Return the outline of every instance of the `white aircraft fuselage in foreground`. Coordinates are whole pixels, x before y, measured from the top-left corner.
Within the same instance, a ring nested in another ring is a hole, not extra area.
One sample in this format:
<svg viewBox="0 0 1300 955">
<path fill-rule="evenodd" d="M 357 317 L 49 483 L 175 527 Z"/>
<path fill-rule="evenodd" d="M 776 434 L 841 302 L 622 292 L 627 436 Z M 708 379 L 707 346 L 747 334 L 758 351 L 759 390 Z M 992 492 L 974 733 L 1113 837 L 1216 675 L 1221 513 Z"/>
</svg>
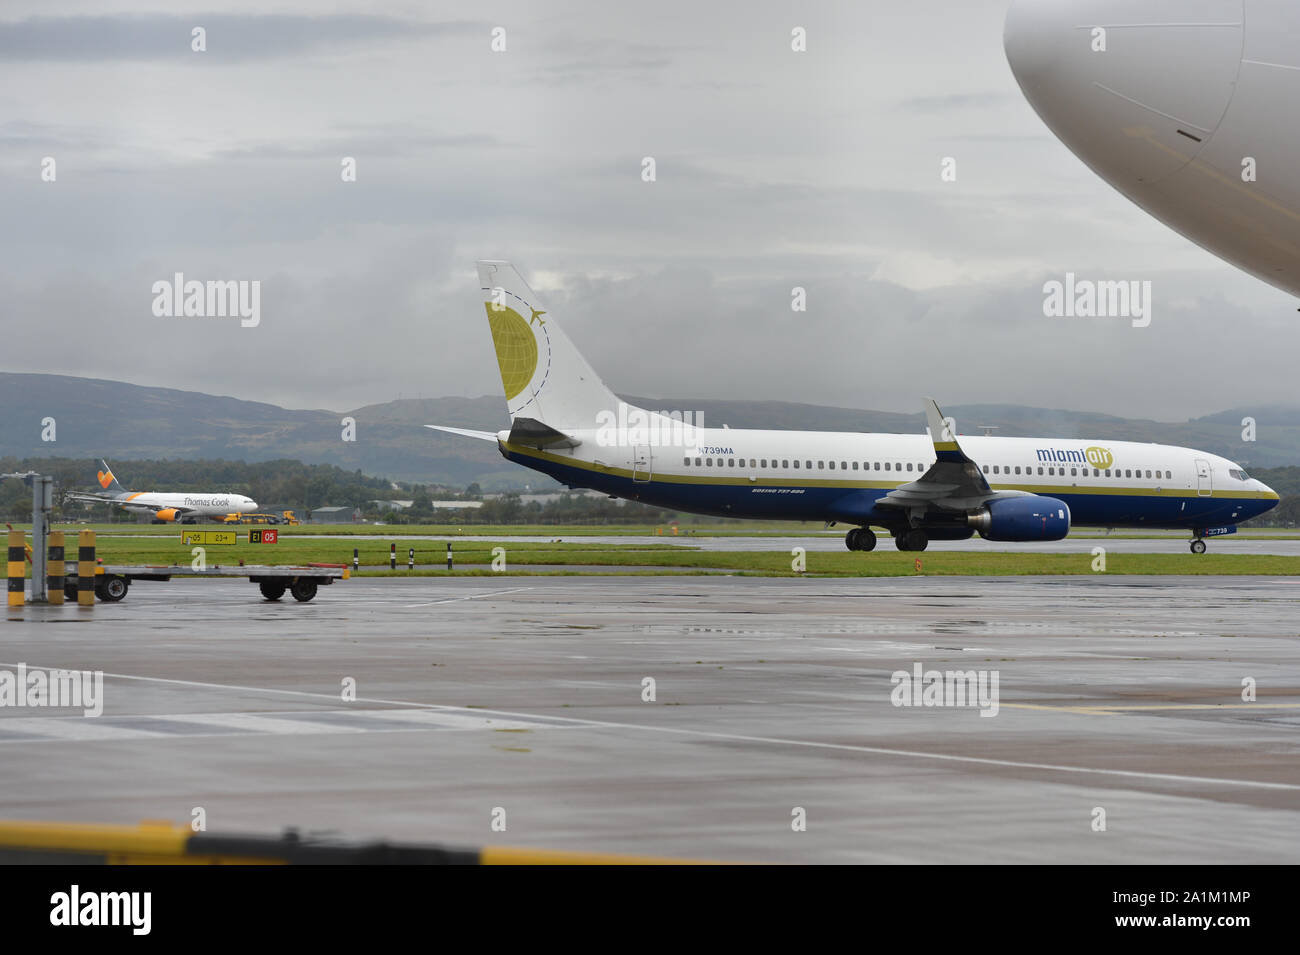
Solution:
<svg viewBox="0 0 1300 955">
<path fill-rule="evenodd" d="M 1135 203 L 1203 248 L 1280 289 L 1300 296 L 1300 125 L 1293 120 L 1300 97 L 1300 2 L 1280 0 L 1013 0 L 1005 21 L 1004 45 L 1009 64 L 1027 100 L 1054 134 L 1091 169 Z"/>
<path fill-rule="evenodd" d="M 496 442 L 505 458 L 551 476 L 562 483 L 686 512 L 753 519 L 832 521 L 855 525 L 845 539 L 850 549 L 871 550 L 876 540 L 872 527 L 885 528 L 902 550 L 923 550 L 929 540 L 963 540 L 977 532 L 994 541 L 1061 540 L 1072 525 L 1186 529 L 1194 535 L 1194 551 L 1206 549 L 1201 537 L 1233 532 L 1237 523 L 1276 507 L 1278 495 L 1223 457 L 1186 448 L 1118 441 L 1044 438 L 963 437 L 958 443 L 933 400 L 925 399 L 929 433 L 918 435 L 698 428 L 675 417 L 626 405 L 603 384 L 514 268 L 508 262 L 479 262 L 478 271 L 513 427 L 495 434 L 435 425 L 431 428 Z"/>
<path fill-rule="evenodd" d="M 255 512 L 258 504 L 247 496 L 225 492 L 205 492 L 183 493 L 129 491 L 117 481 L 106 461 L 101 461 L 102 469 L 96 476 L 105 493 L 71 493 L 67 496 L 73 500 L 96 503 L 107 503 L 119 506 L 133 513 L 150 514 L 159 520 L 183 522 L 205 518 L 221 518 L 230 514 Z"/>
</svg>

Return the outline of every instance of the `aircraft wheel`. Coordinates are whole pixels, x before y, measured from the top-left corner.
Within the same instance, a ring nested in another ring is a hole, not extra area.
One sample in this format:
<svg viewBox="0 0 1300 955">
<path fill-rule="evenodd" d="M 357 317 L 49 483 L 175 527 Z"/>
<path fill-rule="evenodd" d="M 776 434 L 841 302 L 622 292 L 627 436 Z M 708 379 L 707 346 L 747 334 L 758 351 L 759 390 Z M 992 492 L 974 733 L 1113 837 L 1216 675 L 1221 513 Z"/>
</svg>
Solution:
<svg viewBox="0 0 1300 955">
<path fill-rule="evenodd" d="M 312 600 L 317 593 L 318 585 L 314 580 L 310 580 L 298 579 L 293 582 L 289 589 L 294 599 L 300 602 L 306 602 Z"/>
<path fill-rule="evenodd" d="M 259 588 L 263 597 L 267 600 L 274 601 L 281 599 L 285 593 L 287 588 L 283 582 L 279 581 L 264 580 L 259 583 Z"/>
<path fill-rule="evenodd" d="M 1197 539 L 1191 542 L 1190 548 L 1192 553 L 1197 554 L 1203 554 L 1206 552 L 1207 546 L 1204 540 Z"/>
<path fill-rule="evenodd" d="M 928 545 L 928 537 L 923 530 L 917 529 L 913 529 L 904 533 L 899 539 L 899 549 L 910 552 L 914 552 L 924 551 Z"/>
<path fill-rule="evenodd" d="M 860 549 L 859 544 L 859 529 L 855 528 L 849 530 L 845 536 L 846 547 L 851 551 L 855 551 Z"/>
<path fill-rule="evenodd" d="M 864 527 L 858 530 L 858 534 L 857 541 L 858 545 L 857 549 L 866 552 L 874 550 L 877 543 L 877 538 L 874 532 L 870 528 Z"/>
</svg>

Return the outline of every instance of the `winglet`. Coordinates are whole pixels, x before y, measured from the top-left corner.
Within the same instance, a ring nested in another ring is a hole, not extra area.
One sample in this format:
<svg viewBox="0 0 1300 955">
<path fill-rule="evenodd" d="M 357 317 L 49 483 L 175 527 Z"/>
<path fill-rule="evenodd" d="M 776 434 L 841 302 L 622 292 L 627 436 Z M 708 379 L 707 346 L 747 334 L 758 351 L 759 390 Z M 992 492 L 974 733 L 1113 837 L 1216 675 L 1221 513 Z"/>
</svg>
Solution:
<svg viewBox="0 0 1300 955">
<path fill-rule="evenodd" d="M 971 461 L 962 450 L 953 431 L 952 431 L 933 397 L 925 397 L 924 402 L 928 428 L 935 450 L 937 460 L 966 463 Z"/>
</svg>

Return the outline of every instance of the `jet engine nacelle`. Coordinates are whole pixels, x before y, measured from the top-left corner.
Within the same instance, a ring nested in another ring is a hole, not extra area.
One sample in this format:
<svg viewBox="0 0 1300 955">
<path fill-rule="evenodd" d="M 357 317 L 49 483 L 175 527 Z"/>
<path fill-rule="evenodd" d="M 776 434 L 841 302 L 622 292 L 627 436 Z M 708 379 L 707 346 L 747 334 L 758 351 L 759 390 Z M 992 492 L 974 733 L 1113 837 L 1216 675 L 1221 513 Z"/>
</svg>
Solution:
<svg viewBox="0 0 1300 955">
<path fill-rule="evenodd" d="M 1070 530 L 1070 512 L 1068 506 L 1059 499 L 1037 495 L 992 500 L 979 512 L 968 517 L 968 522 L 987 540 L 1001 542 L 1056 541 L 1065 538 Z"/>
<path fill-rule="evenodd" d="M 176 508 L 164 508 L 155 512 L 155 517 L 160 520 L 169 522 L 177 520 L 178 512 Z"/>
</svg>

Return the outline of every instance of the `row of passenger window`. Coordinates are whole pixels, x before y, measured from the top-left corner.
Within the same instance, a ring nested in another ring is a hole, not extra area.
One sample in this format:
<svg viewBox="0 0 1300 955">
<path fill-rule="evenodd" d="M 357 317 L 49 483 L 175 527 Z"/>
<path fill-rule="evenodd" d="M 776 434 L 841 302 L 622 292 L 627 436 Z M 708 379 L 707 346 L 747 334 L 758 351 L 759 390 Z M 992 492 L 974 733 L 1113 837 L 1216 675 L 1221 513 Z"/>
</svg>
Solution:
<svg viewBox="0 0 1300 955">
<path fill-rule="evenodd" d="M 797 459 L 748 459 L 738 458 L 686 457 L 683 462 L 685 467 L 716 467 L 759 469 L 801 469 L 801 462 Z M 1136 469 L 1097 469 L 1070 467 L 1068 473 L 1072 477 L 1087 476 L 1090 469 L 1093 477 L 1141 479 L 1172 479 L 1172 472 L 1164 470 Z M 853 462 L 839 461 L 838 470 L 890 471 L 925 472 L 926 466 L 920 463 L 876 462 Z M 985 475 L 1034 476 L 1033 466 L 1016 466 L 984 465 L 982 469 Z M 1067 470 L 1065 466 L 1037 466 L 1037 476 L 1067 476 Z M 837 462 L 818 460 L 815 467 L 820 470 L 837 470 Z M 812 470 L 814 466 L 813 460 L 803 460 L 802 469 Z"/>
<path fill-rule="evenodd" d="M 811 459 L 803 461 L 787 459 L 748 459 L 748 465 L 746 459 L 726 458 L 696 458 L 685 457 L 684 467 L 737 467 L 753 469 L 801 469 L 814 469 L 814 463 Z M 922 472 L 926 470 L 926 466 L 920 463 L 883 462 L 883 471 L 895 471 Z M 838 470 L 873 470 L 872 462 L 858 462 L 839 461 Z M 837 470 L 837 462 L 819 460 L 815 463 L 817 469 Z M 878 471 L 882 470 L 882 462 L 874 462 L 874 470 Z"/>
<path fill-rule="evenodd" d="M 1154 471 L 1139 469 L 1112 469 L 1104 469 L 1069 467 L 1069 476 L 1087 476 L 1090 469 L 1093 477 L 1142 479 L 1145 472 L 1145 479 L 1172 479 L 1172 472 L 1161 470 Z M 1037 466 L 1037 476 L 1066 476 L 1067 468 L 1051 466 Z M 992 466 L 984 465 L 982 469 L 985 474 L 997 474 L 1013 475 L 1013 466 Z M 1030 466 L 1023 466 L 1023 474 L 1031 477 L 1034 473 L 1034 468 Z M 1022 466 L 1014 466 L 1014 475 L 1022 475 Z"/>
</svg>

